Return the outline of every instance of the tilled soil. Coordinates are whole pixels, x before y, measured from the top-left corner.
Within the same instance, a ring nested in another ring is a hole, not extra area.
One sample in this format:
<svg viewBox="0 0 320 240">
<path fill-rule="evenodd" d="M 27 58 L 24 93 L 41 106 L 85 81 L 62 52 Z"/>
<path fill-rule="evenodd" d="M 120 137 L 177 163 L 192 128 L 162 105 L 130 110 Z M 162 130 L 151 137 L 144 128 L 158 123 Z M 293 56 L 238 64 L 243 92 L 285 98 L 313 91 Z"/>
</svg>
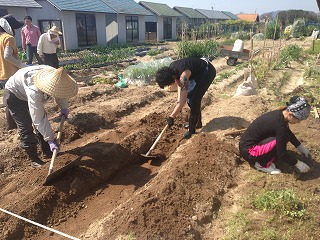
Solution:
<svg viewBox="0 0 320 240">
<path fill-rule="evenodd" d="M 4 121 L 4 109 L 0 109 L 0 174 L 0 207 L 47 226 L 81 239 L 216 239 L 212 234 L 212 224 L 217 218 L 226 194 L 237 185 L 237 176 L 244 163 L 239 157 L 237 146 L 239 135 L 224 135 L 230 131 L 246 128 L 253 119 L 272 108 L 272 97 L 262 93 L 256 96 L 240 97 L 233 98 L 237 83 L 242 80 L 242 70 L 222 83 L 213 84 L 202 101 L 203 128 L 189 140 L 183 140 L 182 135 L 185 130 L 183 126 L 188 114 L 187 106 L 175 121 L 175 125 L 167 130 L 152 153 L 155 158 L 145 158 L 140 155 L 146 153 L 165 125 L 165 119 L 171 112 L 176 100 L 176 93 L 166 92 L 153 85 L 141 87 L 130 86 L 125 89 L 118 89 L 108 85 L 100 85 L 81 87 L 78 95 L 70 101 L 71 114 L 64 126 L 62 137 L 62 154 L 57 157 L 54 166 L 55 171 L 76 159 L 76 165 L 59 176 L 47 186 L 42 186 L 48 174 L 50 159 L 45 159 L 47 163 L 41 169 L 33 169 L 19 148 L 19 139 L 17 130 L 6 132 Z M 1 239 L 64 239 L 61 236 L 0 212 Z M 53 128 L 57 129 L 59 124 L 58 109 L 53 102 L 48 104 L 47 111 Z M 304 137 L 311 137 L 318 129 L 318 123 L 308 120 Z M 212 63 L 220 70 L 226 68 L 225 59 L 221 58 Z M 313 179 L 318 179 L 317 175 L 307 175 Z"/>
</svg>

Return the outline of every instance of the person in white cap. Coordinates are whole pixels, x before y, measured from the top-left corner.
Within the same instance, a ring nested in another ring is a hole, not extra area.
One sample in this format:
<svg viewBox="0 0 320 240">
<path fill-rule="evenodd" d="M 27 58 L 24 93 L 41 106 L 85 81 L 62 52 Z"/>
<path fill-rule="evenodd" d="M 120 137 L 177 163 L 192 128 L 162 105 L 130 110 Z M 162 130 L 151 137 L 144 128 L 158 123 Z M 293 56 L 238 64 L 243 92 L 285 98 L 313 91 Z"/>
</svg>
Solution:
<svg viewBox="0 0 320 240">
<path fill-rule="evenodd" d="M 54 26 L 45 33 L 40 36 L 39 41 L 37 47 L 37 51 L 39 55 L 43 60 L 45 65 L 48 65 L 57 68 L 59 68 L 59 61 L 57 55 L 57 48 L 60 47 L 60 39 L 59 35 L 63 34 L 62 33 L 57 26 Z"/>
<path fill-rule="evenodd" d="M 259 117 L 252 122 L 241 137 L 239 145 L 240 155 L 257 169 L 270 174 L 277 174 L 281 173 L 280 169 L 277 169 L 274 163 L 276 159 L 287 163 L 292 166 L 294 166 L 302 173 L 308 172 L 310 168 L 307 164 L 290 156 L 287 151 L 287 143 L 291 142 L 306 158 L 310 156 L 310 151 L 299 141 L 289 127 L 289 124 L 295 124 L 307 119 L 310 113 L 311 107 L 305 98 L 298 96 L 293 96 L 287 104 L 287 106 L 264 114 Z"/>
<path fill-rule="evenodd" d="M 44 65 L 31 66 L 18 70 L 8 81 L 5 87 L 4 101 L 18 127 L 20 136 L 20 147 L 25 150 L 27 155 L 32 162 L 32 167 L 39 167 L 45 163 L 39 157 L 37 151 L 37 143 L 39 142 L 43 152 L 47 157 L 51 157 L 54 149 L 60 150 L 55 138 L 54 133 L 49 122 L 47 114 L 44 106 L 47 101 L 53 97 L 61 110 L 59 113 L 67 118 L 69 113 L 68 106 L 68 99 L 75 96 L 78 91 L 78 86 L 75 80 L 62 68 L 56 69 L 52 67 Z M 33 133 L 35 128 L 37 134 Z"/>
</svg>

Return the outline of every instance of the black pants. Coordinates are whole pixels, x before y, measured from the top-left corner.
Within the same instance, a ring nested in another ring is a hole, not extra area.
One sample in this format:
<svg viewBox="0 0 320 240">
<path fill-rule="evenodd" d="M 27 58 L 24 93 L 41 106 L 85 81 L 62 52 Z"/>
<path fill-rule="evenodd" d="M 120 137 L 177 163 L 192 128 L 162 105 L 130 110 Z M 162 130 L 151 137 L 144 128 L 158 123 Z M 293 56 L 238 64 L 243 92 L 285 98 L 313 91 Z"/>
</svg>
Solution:
<svg viewBox="0 0 320 240">
<path fill-rule="evenodd" d="M 202 77 L 197 82 L 197 83 L 193 91 L 188 94 L 189 103 L 188 104 L 191 110 L 190 114 L 195 115 L 199 115 L 201 111 L 201 102 L 204 95 L 210 86 L 214 79 L 216 75 L 216 71 L 214 67 L 211 63 L 208 63 L 208 67 L 207 71 L 204 72 Z"/>
<path fill-rule="evenodd" d="M 37 143 L 39 142 L 41 146 L 43 152 L 50 152 L 50 148 L 48 143 L 44 141 L 43 136 L 37 131 L 35 134 L 34 131 L 32 121 L 29 111 L 28 102 L 19 99 L 11 92 L 7 100 L 7 104 L 9 111 L 17 126 L 19 130 L 20 138 L 20 147 L 28 151 L 28 150 L 32 150 L 37 148 Z"/>
<path fill-rule="evenodd" d="M 59 68 L 59 63 L 58 58 L 56 53 L 52 54 L 48 54 L 44 53 L 44 64 L 47 65 L 51 66 L 55 68 Z"/>
<path fill-rule="evenodd" d="M 39 65 L 44 63 L 40 57 L 37 52 L 37 46 L 31 46 L 31 44 L 27 44 L 26 47 L 27 63 L 29 65 L 31 65 L 33 61 L 33 57 L 35 56 L 37 60 Z"/>
</svg>

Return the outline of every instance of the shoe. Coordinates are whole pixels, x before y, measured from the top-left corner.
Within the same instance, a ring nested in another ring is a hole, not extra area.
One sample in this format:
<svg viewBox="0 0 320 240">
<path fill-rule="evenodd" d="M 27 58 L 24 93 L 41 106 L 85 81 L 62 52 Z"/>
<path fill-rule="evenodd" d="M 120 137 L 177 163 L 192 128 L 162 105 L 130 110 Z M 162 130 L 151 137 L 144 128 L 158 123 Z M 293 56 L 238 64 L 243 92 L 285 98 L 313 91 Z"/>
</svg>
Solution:
<svg viewBox="0 0 320 240">
<path fill-rule="evenodd" d="M 276 174 L 280 174 L 281 172 L 281 170 L 276 168 L 275 166 L 276 165 L 272 163 L 267 169 L 267 167 L 263 167 L 257 162 L 256 161 L 255 166 L 256 169 L 261 171 L 264 172 L 268 173 L 272 175 Z"/>
<path fill-rule="evenodd" d="M 39 158 L 37 159 L 33 159 L 31 165 L 33 168 L 39 168 L 46 163 L 44 162 L 40 159 Z"/>
<path fill-rule="evenodd" d="M 193 135 L 191 134 L 195 134 L 196 125 L 198 121 L 198 117 L 200 116 L 196 115 L 190 114 L 189 119 L 189 127 L 188 125 L 189 130 L 183 134 L 183 138 L 186 139 L 190 138 Z"/>
</svg>

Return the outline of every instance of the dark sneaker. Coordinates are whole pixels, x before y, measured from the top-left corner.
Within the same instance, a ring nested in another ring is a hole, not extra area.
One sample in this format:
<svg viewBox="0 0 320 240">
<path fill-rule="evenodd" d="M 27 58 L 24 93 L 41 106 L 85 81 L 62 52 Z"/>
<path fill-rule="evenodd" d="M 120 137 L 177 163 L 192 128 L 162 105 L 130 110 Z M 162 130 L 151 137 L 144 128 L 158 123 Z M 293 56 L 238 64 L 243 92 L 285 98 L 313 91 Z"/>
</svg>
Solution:
<svg viewBox="0 0 320 240">
<path fill-rule="evenodd" d="M 46 163 L 39 159 L 33 159 L 31 165 L 33 168 L 38 168 L 45 164 Z"/>
</svg>

